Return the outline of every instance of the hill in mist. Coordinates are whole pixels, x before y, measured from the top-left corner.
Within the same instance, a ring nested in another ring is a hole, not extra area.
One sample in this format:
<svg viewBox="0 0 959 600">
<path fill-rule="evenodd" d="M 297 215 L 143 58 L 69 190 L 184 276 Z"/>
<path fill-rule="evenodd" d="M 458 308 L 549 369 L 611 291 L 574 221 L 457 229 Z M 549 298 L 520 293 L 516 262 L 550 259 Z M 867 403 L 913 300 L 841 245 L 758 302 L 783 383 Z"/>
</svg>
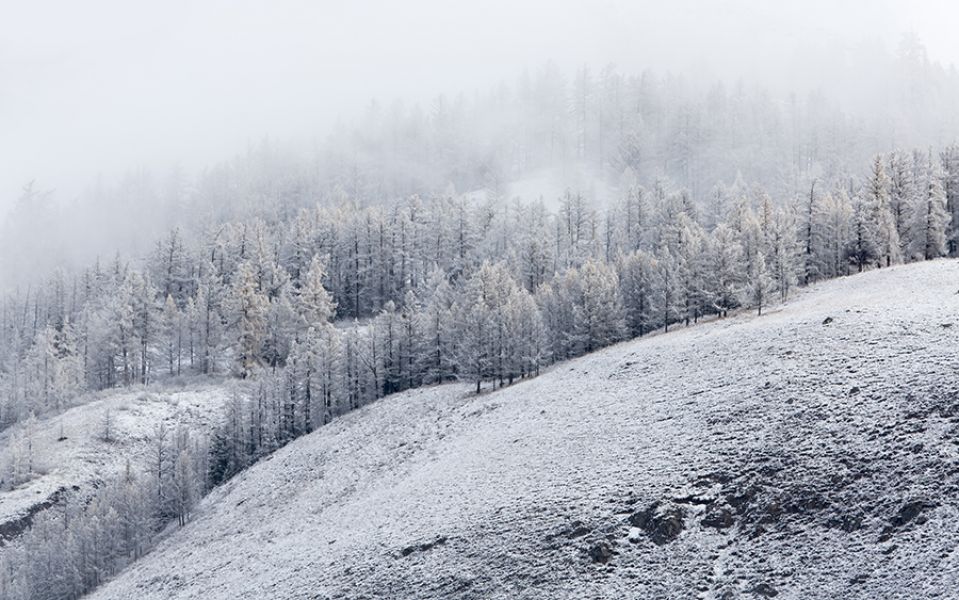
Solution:
<svg viewBox="0 0 959 600">
<path fill-rule="evenodd" d="M 955 386 L 959 265 L 952 260 L 881 270 L 813 286 L 780 309 L 759 318 L 743 315 L 613 347 L 558 366 L 536 379 L 475 397 L 462 385 L 437 386 L 394 395 L 352 413 L 282 449 L 208 496 L 193 522 L 169 537 L 158 549 L 93 595 L 98 600 L 126 598 L 606 598 L 640 597 L 703 598 L 774 597 L 832 598 L 951 597 L 959 580 L 956 552 L 959 473 L 959 388 Z"/>
</svg>

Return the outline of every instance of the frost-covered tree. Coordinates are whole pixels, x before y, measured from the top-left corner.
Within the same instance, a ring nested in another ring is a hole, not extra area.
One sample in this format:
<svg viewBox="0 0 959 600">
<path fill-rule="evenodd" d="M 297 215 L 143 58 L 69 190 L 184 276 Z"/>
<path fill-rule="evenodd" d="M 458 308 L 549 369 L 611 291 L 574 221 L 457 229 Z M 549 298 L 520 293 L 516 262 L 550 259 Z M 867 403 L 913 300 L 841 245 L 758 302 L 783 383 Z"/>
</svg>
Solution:
<svg viewBox="0 0 959 600">
<path fill-rule="evenodd" d="M 228 311 L 228 291 L 219 278 L 208 270 L 208 275 L 201 280 L 199 284 L 195 301 L 195 320 L 191 324 L 191 329 L 197 332 L 198 340 L 199 361 L 202 373 L 208 374 L 217 372 L 221 351 L 224 345 L 226 329 L 233 324 L 224 320 L 224 313 Z"/>
<path fill-rule="evenodd" d="M 568 299 L 563 288 L 563 282 L 556 278 L 554 280 L 543 284 L 537 289 L 535 298 L 547 332 L 548 354 L 553 361 L 561 360 L 575 356 L 574 341 L 568 332 L 572 332 L 574 320 L 572 303 Z"/>
<path fill-rule="evenodd" d="M 491 379 L 503 385 L 527 374 L 533 361 L 537 369 L 541 349 L 530 347 L 530 344 L 540 345 L 543 340 L 538 308 L 527 291 L 519 286 L 502 263 L 484 263 L 464 285 L 453 308 L 458 342 L 456 346 L 457 369 L 460 376 L 477 381 L 477 391 L 481 390 L 481 381 Z M 534 337 L 521 340 L 517 337 L 523 334 Z"/>
<path fill-rule="evenodd" d="M 132 305 L 132 331 L 137 341 L 136 349 L 139 383 L 144 384 L 148 383 L 152 373 L 154 347 L 160 332 L 160 308 L 156 291 L 148 278 L 143 278 L 132 270 L 129 275 L 131 295 L 127 299 Z"/>
<path fill-rule="evenodd" d="M 801 230 L 799 236 L 802 246 L 802 285 L 808 285 L 821 276 L 822 258 L 817 252 L 820 246 L 820 240 L 816 237 L 822 235 L 822 230 L 820 217 L 822 204 L 818 199 L 815 188 L 817 180 L 812 181 L 808 195 L 805 199 L 799 211 L 801 215 Z"/>
<path fill-rule="evenodd" d="M 848 196 L 844 188 L 840 188 L 836 193 L 824 195 L 823 199 L 821 263 L 826 275 L 830 277 L 836 277 L 848 274 L 849 262 L 847 254 L 851 239 L 851 225 L 853 210 Z"/>
<path fill-rule="evenodd" d="M 573 303 L 574 334 L 586 353 L 621 340 L 625 333 L 625 315 L 620 294 L 618 277 L 615 270 L 605 264 L 595 260 L 589 260 L 579 269 L 567 289 Z"/>
<path fill-rule="evenodd" d="M 745 275 L 745 265 L 740 237 L 734 230 L 725 224 L 720 224 L 714 231 L 711 239 L 710 262 L 711 266 L 709 280 L 709 285 L 715 308 L 720 317 L 725 317 L 729 311 L 741 305 L 742 301 L 743 283 Z"/>
<path fill-rule="evenodd" d="M 684 308 L 681 290 L 681 282 L 679 262 L 665 240 L 660 247 L 655 259 L 654 304 L 657 321 L 663 325 L 664 331 L 668 332 L 670 324 L 676 321 Z"/>
<path fill-rule="evenodd" d="M 229 305 L 230 314 L 229 320 L 236 332 L 235 345 L 235 353 L 238 373 L 245 378 L 250 376 L 260 361 L 260 354 L 266 333 L 269 302 L 259 289 L 255 271 L 250 263 L 244 262 L 240 266 L 231 290 Z"/>
<path fill-rule="evenodd" d="M 704 242 L 705 234 L 700 226 L 684 212 L 679 215 L 677 226 L 677 245 L 675 251 L 675 265 L 677 269 L 679 284 L 679 299 L 680 311 L 678 316 L 688 325 L 692 322 L 696 322 L 703 315 L 708 298 L 705 282 L 706 258 L 704 252 Z"/>
<path fill-rule="evenodd" d="M 507 327 L 511 334 L 509 341 L 506 377 L 509 384 L 516 378 L 524 378 L 539 374 L 540 367 L 545 363 L 547 355 L 547 329 L 534 297 L 527 290 L 519 288 L 509 295 L 506 308 Z"/>
<path fill-rule="evenodd" d="M 656 260 L 648 253 L 640 250 L 621 257 L 618 264 L 621 293 L 623 299 L 626 322 L 629 334 L 634 337 L 644 335 L 654 328 L 655 319 L 653 314 L 657 288 L 655 286 L 658 270 Z"/>
<path fill-rule="evenodd" d="M 900 244 L 900 255 L 907 257 L 911 249 L 909 247 L 910 232 L 914 218 L 912 213 L 917 198 L 916 182 L 914 181 L 912 159 L 907 153 L 895 152 L 889 156 L 889 208 Z"/>
<path fill-rule="evenodd" d="M 901 260 L 901 244 L 896 221 L 891 208 L 889 189 L 890 183 L 881 156 L 877 155 L 874 159 L 872 169 L 864 186 L 863 194 L 871 213 L 870 217 L 874 225 L 874 240 L 878 255 L 877 262 L 877 267 L 888 266 Z"/>
<path fill-rule="evenodd" d="M 169 375 L 179 375 L 181 370 L 183 331 L 182 316 L 172 295 L 167 295 L 161 318 L 161 329 L 163 341 L 164 353 L 166 358 Z"/>
<path fill-rule="evenodd" d="M 867 265 L 882 260 L 882 243 L 880 239 L 879 225 L 876 220 L 878 212 L 875 207 L 873 198 L 867 192 L 863 191 L 856 194 L 852 204 L 852 212 L 850 218 L 850 233 L 846 248 L 846 255 L 859 272 L 863 271 Z"/>
<path fill-rule="evenodd" d="M 184 526 L 192 510 L 204 491 L 205 478 L 200 476 L 205 464 L 203 458 L 208 451 L 204 444 L 192 436 L 189 429 L 181 425 L 173 432 L 168 450 L 170 463 L 167 486 L 165 511 L 167 518 L 176 520 L 180 526 Z"/>
<path fill-rule="evenodd" d="M 195 297 L 191 297 L 187 299 L 186 305 L 181 314 L 181 334 L 180 353 L 186 352 L 189 359 L 189 365 L 191 369 L 196 367 L 197 357 L 198 341 L 201 323 L 200 316 Z M 186 348 L 183 347 L 185 343 Z"/>
<path fill-rule="evenodd" d="M 24 359 L 24 398 L 28 410 L 38 414 L 51 410 L 60 411 L 81 389 L 83 382 L 82 359 L 77 348 L 74 329 L 67 320 L 58 330 L 48 325 L 38 332 Z"/>
<path fill-rule="evenodd" d="M 33 413 L 14 429 L 10 438 L 10 445 L 6 457 L 5 464 L 0 464 L 0 480 L 2 489 L 10 489 L 20 485 L 32 479 L 39 470 L 39 458 L 41 453 L 35 433 L 37 420 Z"/>
<path fill-rule="evenodd" d="M 493 368 L 491 332 L 492 311 L 484 295 L 483 282 L 475 277 L 465 286 L 464 290 L 459 296 L 453 310 L 457 334 L 457 343 L 455 349 L 457 375 L 462 379 L 475 382 L 477 394 L 482 390 L 482 382 L 491 376 Z"/>
<path fill-rule="evenodd" d="M 746 291 L 750 305 L 757 310 L 757 315 L 762 315 L 763 307 L 769 303 L 769 297 L 774 290 L 774 280 L 768 268 L 764 252 L 758 252 L 750 262 L 746 276 Z"/>
<path fill-rule="evenodd" d="M 413 290 L 407 290 L 402 307 L 399 312 L 399 330 L 397 354 L 400 383 L 401 389 L 408 389 L 418 386 L 421 380 L 418 366 L 423 347 L 421 309 L 419 300 Z"/>
<path fill-rule="evenodd" d="M 947 209 L 947 199 L 938 173 L 930 166 L 926 179 L 923 194 L 919 197 L 914 211 L 913 236 L 916 254 L 926 260 L 936 258 L 947 253 L 947 229 L 951 219 Z"/>
<path fill-rule="evenodd" d="M 325 262 L 315 254 L 310 261 L 307 269 L 303 274 L 296 299 L 296 310 L 302 322 L 301 326 L 314 327 L 320 324 L 329 322 L 334 316 L 336 305 L 326 288 L 323 281 L 326 276 Z"/>
<path fill-rule="evenodd" d="M 445 273 L 435 267 L 428 277 L 426 287 L 428 296 L 420 315 L 420 325 L 422 340 L 418 362 L 418 370 L 425 383 L 439 383 L 452 379 L 455 373 L 454 348 L 456 332 L 453 321 L 454 295 Z"/>
<path fill-rule="evenodd" d="M 548 280 L 553 271 L 554 251 L 554 246 L 550 238 L 550 222 L 549 215 L 541 201 L 517 210 L 520 228 L 512 262 L 516 265 L 515 269 L 522 283 L 527 290 L 534 292 L 542 284 Z"/>
<path fill-rule="evenodd" d="M 953 144 L 944 149 L 940 155 L 941 162 L 943 187 L 946 198 L 946 211 L 950 218 L 946 233 L 947 250 L 950 256 L 956 256 L 959 252 L 959 145 Z"/>
<path fill-rule="evenodd" d="M 181 231 L 177 228 L 173 228 L 163 240 L 158 242 L 150 260 L 149 269 L 151 279 L 157 283 L 157 288 L 163 298 L 172 297 L 178 307 L 184 306 L 187 299 L 193 295 L 195 283 L 193 260 L 186 248 Z"/>
<path fill-rule="evenodd" d="M 108 406 L 103 411 L 99 423 L 99 432 L 98 437 L 102 442 L 111 443 L 116 441 L 116 417 L 112 408 Z"/>
<path fill-rule="evenodd" d="M 269 300 L 269 307 L 267 313 L 267 332 L 262 351 L 265 362 L 275 371 L 286 362 L 299 329 L 295 311 L 289 293 L 289 285 L 285 282 L 277 287 Z"/>
<path fill-rule="evenodd" d="M 792 288 L 798 282 L 799 277 L 802 252 L 800 246 L 795 237 L 796 228 L 794 214 L 784 207 L 775 211 L 771 221 L 768 225 L 765 237 L 766 241 L 764 250 L 766 265 L 773 281 L 773 290 L 778 291 L 780 302 L 785 302 Z M 821 242 L 817 248 L 817 263 L 822 265 L 825 248 Z M 825 270 L 821 267 L 815 271 L 820 274 Z M 820 240 L 825 238 L 820 234 Z"/>
<path fill-rule="evenodd" d="M 399 313 L 393 301 L 388 301 L 380 313 L 375 317 L 371 331 L 372 335 L 371 343 L 376 347 L 371 359 L 377 361 L 376 369 L 382 382 L 382 395 L 388 395 L 402 390 L 402 372 L 403 364 L 400 350 L 402 330 Z"/>
</svg>

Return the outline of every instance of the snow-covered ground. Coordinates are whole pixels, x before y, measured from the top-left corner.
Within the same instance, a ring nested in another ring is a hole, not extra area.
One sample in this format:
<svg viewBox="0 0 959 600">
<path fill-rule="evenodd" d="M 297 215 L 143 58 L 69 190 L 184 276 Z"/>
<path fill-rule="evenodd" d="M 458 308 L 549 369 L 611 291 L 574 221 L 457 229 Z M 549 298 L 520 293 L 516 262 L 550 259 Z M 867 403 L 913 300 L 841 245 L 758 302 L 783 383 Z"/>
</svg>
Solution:
<svg viewBox="0 0 959 600">
<path fill-rule="evenodd" d="M 590 206 L 601 208 L 617 198 L 617 192 L 602 178 L 598 176 L 583 164 L 572 163 L 565 166 L 541 169 L 522 179 L 511 182 L 507 187 L 506 196 L 510 200 L 518 198 L 526 202 L 543 201 L 545 206 L 552 210 L 558 209 L 567 191 L 573 195 L 580 194 L 589 201 Z"/>
<path fill-rule="evenodd" d="M 132 469 L 144 469 L 150 441 L 158 425 L 164 424 L 170 436 L 181 423 L 193 433 L 207 436 L 220 420 L 228 394 L 223 386 L 207 384 L 187 390 L 165 392 L 154 390 L 126 391 L 114 393 L 101 393 L 103 397 L 75 407 L 61 414 L 39 420 L 30 427 L 31 432 L 28 438 L 19 426 L 0 433 L 0 465 L 8 464 L 14 453 L 23 453 L 23 439 L 32 441 L 34 470 L 40 474 L 10 490 L 0 492 L 0 542 L 15 538 L 30 521 L 31 516 L 56 504 L 64 494 L 83 494 L 121 474 L 129 461 Z M 107 427 L 105 417 L 109 413 L 109 439 L 105 439 Z"/>
<path fill-rule="evenodd" d="M 418 390 L 383 399 L 289 445 L 207 497 L 193 522 L 169 536 L 156 550 L 92 596 L 98 599 L 237 598 L 804 598 L 955 598 L 959 583 L 959 262 L 938 261 L 882 270 L 817 285 L 765 316 L 742 315 L 620 345 L 558 366 L 538 378 L 477 397 L 459 384 Z"/>
</svg>

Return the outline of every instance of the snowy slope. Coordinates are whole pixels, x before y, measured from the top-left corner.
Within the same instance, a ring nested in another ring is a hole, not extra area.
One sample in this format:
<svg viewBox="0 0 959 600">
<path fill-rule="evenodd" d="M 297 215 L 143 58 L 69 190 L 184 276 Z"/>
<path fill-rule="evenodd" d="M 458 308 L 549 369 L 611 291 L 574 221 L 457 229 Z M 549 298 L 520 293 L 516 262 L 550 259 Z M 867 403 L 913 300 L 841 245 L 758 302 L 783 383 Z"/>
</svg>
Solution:
<svg viewBox="0 0 959 600">
<path fill-rule="evenodd" d="M 95 486 L 121 475 L 129 459 L 132 469 L 144 469 L 151 437 L 157 425 L 164 423 L 170 435 L 180 423 L 194 433 L 206 435 L 220 419 L 228 394 L 222 386 L 204 384 L 192 389 L 166 392 L 156 391 L 142 391 L 103 392 L 103 397 L 75 407 L 63 413 L 38 420 L 31 428 L 34 469 L 39 475 L 13 489 L 0 492 L 0 542 L 12 540 L 28 525 L 32 516 L 55 505 L 64 494 L 89 493 Z M 19 429 L 12 428 L 0 433 L 0 464 L 7 464 L 17 449 Z M 110 441 L 104 440 L 104 420 L 108 410 L 110 417 Z"/>
<path fill-rule="evenodd" d="M 167 538 L 158 549 L 93 595 L 96 599 L 235 598 L 748 598 L 954 598 L 959 585 L 959 262 L 942 261 L 880 270 L 819 285 L 760 319 L 749 314 L 624 344 L 559 366 L 536 379 L 476 398 L 456 384 L 388 397 L 291 444 L 208 497 L 195 521 Z"/>
</svg>

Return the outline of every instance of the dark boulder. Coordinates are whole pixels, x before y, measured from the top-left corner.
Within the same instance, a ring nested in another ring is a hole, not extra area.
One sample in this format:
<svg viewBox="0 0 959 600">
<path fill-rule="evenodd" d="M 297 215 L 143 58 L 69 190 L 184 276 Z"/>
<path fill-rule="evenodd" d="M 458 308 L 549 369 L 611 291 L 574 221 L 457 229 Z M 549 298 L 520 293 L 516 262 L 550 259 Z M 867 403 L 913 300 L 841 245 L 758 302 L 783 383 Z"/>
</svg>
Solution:
<svg viewBox="0 0 959 600">
<path fill-rule="evenodd" d="M 662 545 L 671 542 L 677 538 L 684 528 L 685 510 L 675 505 L 656 502 L 644 510 L 638 511 L 629 516 L 628 520 L 630 524 L 643 530 L 655 544 Z"/>
<path fill-rule="evenodd" d="M 403 548 L 400 552 L 401 556 L 405 557 L 416 552 L 426 552 L 438 546 L 444 545 L 448 540 L 446 536 L 441 536 L 432 541 L 413 545 Z"/>
<path fill-rule="evenodd" d="M 768 583 L 763 582 L 759 584 L 752 588 L 752 593 L 760 597 L 769 598 L 777 596 L 779 592 L 773 586 Z"/>
<path fill-rule="evenodd" d="M 612 558 L 614 553 L 610 544 L 604 541 L 600 541 L 590 547 L 587 552 L 589 557 L 593 563 L 602 564 L 607 564 Z"/>
<path fill-rule="evenodd" d="M 587 535 L 591 530 L 580 521 L 573 521 L 570 525 L 564 532 L 566 537 L 572 539 Z"/>
<path fill-rule="evenodd" d="M 722 504 L 714 504 L 707 507 L 704 517 L 701 521 L 701 526 L 719 529 L 726 529 L 735 525 L 734 513 L 730 507 Z"/>
<path fill-rule="evenodd" d="M 900 509 L 890 520 L 888 525 L 882 531 L 879 538 L 881 542 L 888 541 L 896 531 L 913 522 L 917 524 L 922 524 L 928 519 L 923 513 L 929 509 L 936 508 L 936 504 L 922 500 L 915 500 L 906 503 Z"/>
<path fill-rule="evenodd" d="M 861 513 L 845 513 L 835 516 L 827 521 L 827 526 L 834 529 L 839 529 L 849 534 L 862 528 L 863 516 Z"/>
</svg>

